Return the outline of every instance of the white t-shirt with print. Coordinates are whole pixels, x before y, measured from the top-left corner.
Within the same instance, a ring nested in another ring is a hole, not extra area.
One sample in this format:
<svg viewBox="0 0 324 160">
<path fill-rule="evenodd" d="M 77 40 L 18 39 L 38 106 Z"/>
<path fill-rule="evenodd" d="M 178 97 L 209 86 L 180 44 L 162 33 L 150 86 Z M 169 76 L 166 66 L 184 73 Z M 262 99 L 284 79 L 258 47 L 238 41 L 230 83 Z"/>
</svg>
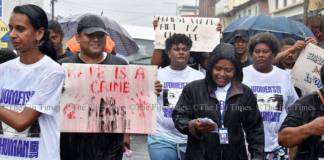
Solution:
<svg viewBox="0 0 324 160">
<path fill-rule="evenodd" d="M 243 83 L 250 87 L 256 97 L 261 115 L 263 118 L 264 129 L 265 135 L 265 152 L 271 152 L 279 148 L 278 139 L 278 132 L 282 123 L 286 117 L 288 113 L 288 107 L 291 107 L 298 98 L 297 94 L 292 83 L 291 76 L 284 70 L 282 70 L 274 66 L 272 71 L 268 73 L 261 73 L 254 69 L 253 65 L 243 68 L 244 77 L 243 79 Z"/>
<path fill-rule="evenodd" d="M 158 106 L 157 114 L 156 135 L 162 137 L 175 143 L 187 143 L 187 136 L 180 133 L 175 127 L 174 123 L 172 119 L 172 115 L 173 109 L 177 102 L 180 96 L 185 85 L 193 81 L 201 79 L 205 77 L 201 72 L 194 69 L 188 66 L 183 70 L 179 71 L 173 70 L 169 66 L 158 70 L 157 78 L 163 86 L 163 90 L 157 100 Z"/>
<path fill-rule="evenodd" d="M 35 123 L 28 127 L 25 131 L 19 132 L 2 122 L 0 122 L 0 159 L 12 160 L 22 159 L 53 160 L 60 159 L 60 134 L 59 111 L 59 102 L 65 77 L 65 73 L 62 67 L 47 56 L 45 56 L 40 60 L 33 64 L 26 65 L 20 62 L 20 57 L 2 64 L 0 64 L 0 105 L 6 108 L 20 113 L 25 107 L 29 107 L 42 113 Z M 7 151 L 6 147 L 10 147 L 10 151 Z"/>
</svg>

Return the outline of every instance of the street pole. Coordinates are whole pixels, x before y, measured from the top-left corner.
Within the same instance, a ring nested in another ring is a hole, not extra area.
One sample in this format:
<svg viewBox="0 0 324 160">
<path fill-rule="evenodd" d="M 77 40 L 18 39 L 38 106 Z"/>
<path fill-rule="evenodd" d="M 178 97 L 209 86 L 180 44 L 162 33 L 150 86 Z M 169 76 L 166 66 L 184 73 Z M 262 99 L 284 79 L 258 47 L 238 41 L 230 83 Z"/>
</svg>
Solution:
<svg viewBox="0 0 324 160">
<path fill-rule="evenodd" d="M 58 1 L 56 0 L 51 0 L 52 10 L 52 18 L 50 19 L 54 20 L 54 3 Z"/>
<path fill-rule="evenodd" d="M 54 20 L 54 0 L 51 0 L 52 10 L 52 20 Z"/>
<path fill-rule="evenodd" d="M 195 17 L 197 17 L 197 0 L 196 0 L 195 11 Z"/>
<path fill-rule="evenodd" d="M 309 1 L 308 0 L 304 0 L 304 9 L 303 18 L 303 22 L 307 27 L 308 25 L 308 11 L 307 13 L 308 9 L 308 6 L 309 2 L 308 4 Z"/>
</svg>

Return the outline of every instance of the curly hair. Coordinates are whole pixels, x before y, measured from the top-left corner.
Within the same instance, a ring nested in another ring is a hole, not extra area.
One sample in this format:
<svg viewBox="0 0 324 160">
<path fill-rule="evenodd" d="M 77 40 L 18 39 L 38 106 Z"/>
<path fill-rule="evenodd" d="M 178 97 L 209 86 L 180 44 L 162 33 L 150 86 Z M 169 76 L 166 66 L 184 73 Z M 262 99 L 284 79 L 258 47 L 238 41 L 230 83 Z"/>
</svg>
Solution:
<svg viewBox="0 0 324 160">
<path fill-rule="evenodd" d="M 272 34 L 268 32 L 263 32 L 255 35 L 249 40 L 248 46 L 248 50 L 251 56 L 253 55 L 253 52 L 256 45 L 260 43 L 264 43 L 268 45 L 275 57 L 279 51 L 279 42 L 277 38 Z"/>
<path fill-rule="evenodd" d="M 16 58 L 17 56 L 12 50 L 5 48 L 1 49 L 0 50 L 0 64 L 5 62 Z"/>
<path fill-rule="evenodd" d="M 184 45 L 186 45 L 189 49 L 190 50 L 192 46 L 192 41 L 189 37 L 184 34 L 173 34 L 173 35 L 166 39 L 165 43 L 166 51 L 171 51 L 172 46 L 173 44 L 178 45 L 181 43 Z"/>
<path fill-rule="evenodd" d="M 279 42 L 279 49 L 281 50 L 284 45 L 291 45 L 291 46 L 295 45 L 296 41 L 292 38 L 286 38 L 282 40 Z"/>
</svg>

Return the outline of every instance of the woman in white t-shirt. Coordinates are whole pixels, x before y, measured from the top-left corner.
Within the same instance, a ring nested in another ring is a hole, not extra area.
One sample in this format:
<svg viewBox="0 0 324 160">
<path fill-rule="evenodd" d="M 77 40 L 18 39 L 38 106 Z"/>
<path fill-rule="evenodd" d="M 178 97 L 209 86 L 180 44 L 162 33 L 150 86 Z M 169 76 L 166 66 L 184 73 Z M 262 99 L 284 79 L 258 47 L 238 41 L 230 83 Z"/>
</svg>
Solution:
<svg viewBox="0 0 324 160">
<path fill-rule="evenodd" d="M 60 137 L 59 118 L 59 102 L 64 81 L 65 75 L 63 68 L 56 62 L 57 55 L 53 43 L 49 38 L 48 21 L 45 12 L 39 7 L 35 5 L 24 5 L 15 7 L 9 21 L 10 34 L 10 38 L 14 47 L 21 55 L 17 58 L 0 65 L 0 133 L 0 159 L 49 159 L 60 159 L 60 154 L 59 141 Z"/>
<path fill-rule="evenodd" d="M 265 138 L 265 159 L 268 160 L 275 158 L 284 160 L 289 158 L 288 149 L 283 147 L 278 144 L 278 132 L 280 127 L 288 113 L 288 108 L 291 107 L 298 98 L 291 80 L 290 76 L 287 72 L 272 65 L 276 60 L 273 59 L 277 54 L 279 50 L 279 43 L 276 37 L 270 33 L 266 32 L 264 33 L 259 33 L 251 38 L 248 45 L 248 49 L 253 59 L 253 64 L 243 69 L 244 76 L 243 83 L 250 87 L 254 93 L 257 99 L 259 109 L 263 119 Z M 280 55 L 275 58 L 282 58 Z"/>
<path fill-rule="evenodd" d="M 184 160 L 185 153 L 187 144 L 187 136 L 182 134 L 175 128 L 171 115 L 175 105 L 177 102 L 185 85 L 192 81 L 204 78 L 204 74 L 192 68 L 187 66 L 188 61 L 190 56 L 190 49 L 192 46 L 192 40 L 184 34 L 175 34 L 168 38 L 165 43 L 166 45 L 166 49 L 171 60 L 171 65 L 162 69 L 158 70 L 157 79 L 163 84 L 163 88 L 162 92 L 158 98 L 158 106 L 156 130 L 156 135 L 148 135 L 148 148 L 151 160 L 177 160 L 179 159 Z"/>
</svg>

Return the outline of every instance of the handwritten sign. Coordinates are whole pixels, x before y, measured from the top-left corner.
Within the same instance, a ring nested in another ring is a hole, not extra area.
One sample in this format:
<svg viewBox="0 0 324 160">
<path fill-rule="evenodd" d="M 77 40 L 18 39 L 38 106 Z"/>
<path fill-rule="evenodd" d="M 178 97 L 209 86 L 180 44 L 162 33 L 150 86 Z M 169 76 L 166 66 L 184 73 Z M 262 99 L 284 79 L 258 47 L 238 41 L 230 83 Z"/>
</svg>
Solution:
<svg viewBox="0 0 324 160">
<path fill-rule="evenodd" d="M 324 63 L 324 50 L 321 48 L 315 45 L 310 43 L 306 47 L 302 52 L 299 57 L 291 72 L 292 81 L 294 85 L 295 86 L 307 92 L 310 92 L 318 90 L 323 87 L 323 86 L 320 79 L 320 69 Z"/>
<path fill-rule="evenodd" d="M 184 17 L 162 16 L 155 16 L 155 18 L 158 22 L 158 25 L 155 30 L 155 49 L 165 49 L 165 40 L 175 33 L 184 34 L 191 38 L 193 42 L 193 47 L 192 45 L 191 51 L 210 52 L 220 43 L 220 32 L 216 31 L 216 26 L 219 22 L 219 18 L 194 18 Z"/>
<path fill-rule="evenodd" d="M 157 100 L 154 89 L 154 82 L 156 79 L 157 70 L 156 66 L 133 66 L 111 65 L 77 64 L 71 64 L 67 63 L 62 65 L 66 72 L 65 89 L 62 95 L 60 105 L 60 125 L 61 132 L 96 133 L 130 133 L 155 134 L 156 128 L 156 109 L 154 106 Z"/>
</svg>

